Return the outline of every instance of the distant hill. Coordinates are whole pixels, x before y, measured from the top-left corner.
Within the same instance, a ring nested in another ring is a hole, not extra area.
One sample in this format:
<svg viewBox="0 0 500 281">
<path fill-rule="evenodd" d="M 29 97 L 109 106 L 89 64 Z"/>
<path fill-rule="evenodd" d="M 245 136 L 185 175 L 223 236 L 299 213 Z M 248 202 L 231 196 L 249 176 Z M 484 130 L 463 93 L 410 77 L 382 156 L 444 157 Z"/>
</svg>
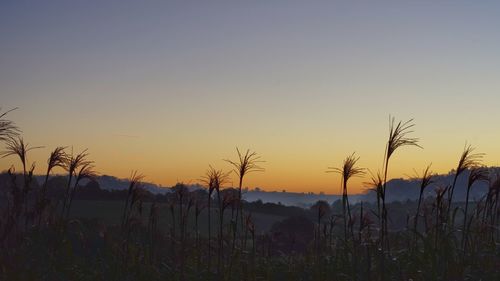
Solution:
<svg viewBox="0 0 500 281">
<path fill-rule="evenodd" d="M 307 208 L 311 206 L 319 200 L 324 200 L 331 204 L 337 200 L 341 199 L 341 195 L 335 195 L 319 193 L 299 193 L 289 192 L 267 191 L 257 190 L 245 191 L 242 196 L 245 201 L 251 202 L 260 200 L 264 203 L 280 203 L 284 205 L 291 206 L 295 206 Z M 350 203 L 355 203 L 365 196 L 359 193 L 358 195 L 350 195 Z"/>
<path fill-rule="evenodd" d="M 260 201 L 264 203 L 275 203 L 290 206 L 309 207 L 319 200 L 323 200 L 332 203 L 342 197 L 337 195 L 318 193 L 300 193 L 281 191 L 265 191 L 258 188 L 250 190 L 243 190 L 243 199 L 249 202 Z M 403 202 L 407 200 L 418 200 L 420 180 L 406 179 L 399 178 L 390 180 L 387 185 L 387 202 L 399 201 Z M 108 175 L 102 175 L 95 178 L 101 189 L 110 191 L 115 190 L 127 190 L 129 183 L 128 179 L 122 179 Z M 444 187 L 452 183 L 455 171 L 451 171 L 447 174 L 434 176 L 434 183 L 427 188 L 424 194 L 425 197 L 434 195 L 436 187 Z M 458 179 L 454 197 L 454 201 L 460 201 L 465 199 L 466 193 L 466 187 L 469 171 L 465 171 Z M 376 196 L 374 192 L 368 191 L 363 193 L 349 195 L 350 203 L 356 203 L 361 201 L 372 202 L 376 201 Z M 482 182 L 476 184 L 472 187 L 470 196 L 471 200 L 476 200 L 483 196 L 488 191 L 488 183 Z M 171 188 L 148 182 L 143 182 L 143 188 L 153 194 L 165 194 L 171 192 Z M 490 174 L 494 176 L 500 175 L 500 167 L 490 167 Z M 189 184 L 188 187 L 191 191 L 203 188 L 200 184 Z M 38 185 L 43 182 L 43 176 L 36 176 Z M 82 181 L 81 185 L 85 185 L 88 181 Z"/>
<path fill-rule="evenodd" d="M 324 200 L 330 203 L 332 203 L 340 198 L 338 195 L 321 194 L 313 193 L 299 193 L 287 192 L 265 191 L 258 189 L 251 190 L 245 190 L 242 195 L 243 199 L 249 202 L 252 202 L 260 200 L 264 203 L 280 203 L 284 205 L 290 206 L 309 207 L 319 200 Z M 103 190 L 122 190 L 128 188 L 129 181 L 126 179 L 121 179 L 108 175 L 104 175 L 97 178 L 97 181 Z M 142 184 L 144 188 L 154 194 L 165 194 L 170 192 L 170 187 L 166 187 L 146 182 Z M 188 184 L 187 186 L 191 191 L 204 188 L 202 185 L 196 184 Z M 352 195 L 352 202 L 355 203 L 357 198 L 361 198 L 363 195 Z"/>
<path fill-rule="evenodd" d="M 101 189 L 108 190 L 123 190 L 128 189 L 129 185 L 129 179 L 121 179 L 113 176 L 107 175 L 102 175 L 95 180 L 100 184 Z M 154 194 L 164 194 L 170 192 L 170 188 L 148 182 L 143 182 L 142 185 L 143 188 Z"/>
<path fill-rule="evenodd" d="M 102 175 L 94 179 L 98 182 L 101 189 L 110 191 L 111 190 L 124 190 L 128 189 L 129 185 L 129 180 L 127 179 L 118 178 L 113 176 L 107 175 Z M 170 187 L 166 187 L 152 183 L 148 182 L 144 182 L 142 186 L 144 189 L 154 194 L 164 194 L 170 192 Z M 42 184 L 44 180 L 44 176 L 38 175 L 40 176 L 36 176 L 36 179 L 39 184 Z M 81 180 L 81 185 L 83 186 L 87 184 L 89 180 Z"/>
<path fill-rule="evenodd" d="M 404 179 L 399 178 L 388 181 L 387 186 L 387 201 L 389 202 L 396 201 L 417 200 L 419 195 L 420 180 Z M 452 170 L 447 174 L 434 176 L 434 183 L 427 187 L 424 193 L 424 197 L 431 196 L 435 196 L 435 190 L 439 187 L 445 187 L 452 184 L 455 173 L 456 172 Z M 469 173 L 469 171 L 465 171 L 458 177 L 454 193 L 454 201 L 464 201 L 466 196 L 466 189 Z M 489 186 L 488 182 L 478 182 L 473 185 L 470 192 L 470 200 L 477 200 L 487 193 Z M 376 201 L 376 196 L 375 192 L 366 192 L 361 200 L 366 201 Z M 490 167 L 489 169 L 491 179 L 500 176 L 500 167 Z"/>
</svg>

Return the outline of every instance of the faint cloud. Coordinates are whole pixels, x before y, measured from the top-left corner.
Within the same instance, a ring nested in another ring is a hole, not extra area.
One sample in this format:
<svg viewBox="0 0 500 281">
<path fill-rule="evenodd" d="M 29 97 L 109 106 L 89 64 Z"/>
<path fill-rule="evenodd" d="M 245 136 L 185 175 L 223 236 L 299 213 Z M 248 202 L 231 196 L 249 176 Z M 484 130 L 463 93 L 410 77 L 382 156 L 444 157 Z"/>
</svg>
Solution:
<svg viewBox="0 0 500 281">
<path fill-rule="evenodd" d="M 116 137 L 131 138 L 140 138 L 140 136 L 136 135 L 120 134 L 113 134 L 112 136 Z"/>
</svg>

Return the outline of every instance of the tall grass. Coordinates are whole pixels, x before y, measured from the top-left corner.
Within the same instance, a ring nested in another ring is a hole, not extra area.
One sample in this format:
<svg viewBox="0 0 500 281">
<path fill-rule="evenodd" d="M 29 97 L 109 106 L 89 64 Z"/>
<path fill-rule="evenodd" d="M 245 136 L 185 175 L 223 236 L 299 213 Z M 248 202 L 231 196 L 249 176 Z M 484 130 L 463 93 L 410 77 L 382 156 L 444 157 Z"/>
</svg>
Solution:
<svg viewBox="0 0 500 281">
<path fill-rule="evenodd" d="M 145 176 L 136 171 L 132 171 L 129 179 L 129 183 L 127 191 L 127 196 L 126 196 L 124 208 L 122 214 L 121 226 L 124 228 L 129 224 L 131 216 L 135 207 L 139 201 L 140 197 L 140 186 Z"/>
<path fill-rule="evenodd" d="M 190 211 L 193 206 L 193 199 L 187 188 L 182 182 L 173 187 L 175 196 L 177 200 L 178 204 L 178 218 L 179 236 L 177 241 L 179 245 L 179 264 L 180 280 L 185 280 L 186 255 L 187 239 L 187 229 L 189 214 Z"/>
<path fill-rule="evenodd" d="M 429 164 L 424 170 L 421 176 L 416 176 L 420 179 L 419 194 L 416 212 L 414 220 L 414 225 L 413 229 L 415 233 L 415 246 L 417 245 L 418 229 L 418 223 L 420 215 L 420 211 L 423 197 L 425 189 L 434 183 L 432 172 L 430 170 L 431 164 Z"/>
<path fill-rule="evenodd" d="M 77 190 L 81 181 L 85 179 L 94 179 L 97 175 L 97 174 L 94 170 L 94 166 L 92 161 L 88 161 L 88 162 L 82 164 L 79 168 L 75 175 L 75 182 L 73 187 L 70 192 L 69 201 L 66 210 L 66 218 L 69 218 L 69 216 L 73 200 Z"/>
<path fill-rule="evenodd" d="M 348 230 L 348 224 L 352 219 L 349 201 L 348 198 L 348 187 L 347 189 L 349 179 L 353 177 L 365 175 L 365 169 L 356 166 L 357 162 L 359 161 L 359 157 L 356 157 L 355 152 L 345 159 L 341 168 L 329 167 L 330 171 L 327 172 L 335 172 L 341 174 L 342 198 L 343 215 L 344 225 L 344 237 L 347 242 Z M 354 238 L 354 234 L 352 228 L 350 229 L 353 240 Z"/>
<path fill-rule="evenodd" d="M 465 203 L 464 217 L 462 231 L 462 246 L 464 255 L 466 251 L 467 239 L 468 238 L 470 229 L 467 227 L 468 215 L 469 199 L 470 191 L 472 187 L 476 182 L 482 182 L 480 181 L 488 182 L 489 178 L 488 170 L 483 167 L 473 167 L 470 171 L 467 184 L 467 189 Z"/>
<path fill-rule="evenodd" d="M 489 223 L 494 229 L 493 239 L 500 242 L 500 207 L 499 203 L 500 199 L 500 175 L 496 174 L 495 177 L 490 177 L 490 181 L 489 188 L 488 192 L 486 196 L 486 201 L 488 205 L 488 209 L 487 213 L 490 219 Z"/>
<path fill-rule="evenodd" d="M 20 129 L 16 126 L 14 122 L 5 118 L 9 113 L 17 109 L 17 108 L 12 109 L 2 113 L 0 107 L 0 142 L 4 142 L 15 137 L 20 133 Z"/>
<path fill-rule="evenodd" d="M 219 225 L 223 226 L 222 225 L 223 215 L 222 217 L 221 205 L 220 192 L 223 185 L 227 182 L 230 172 L 225 173 L 221 170 L 217 170 L 210 165 L 205 175 L 202 180 L 206 185 L 208 190 L 207 206 L 208 224 L 208 259 L 207 266 L 208 270 L 212 269 L 211 268 L 211 254 L 212 250 L 211 245 L 211 232 L 212 234 L 211 225 L 212 227 L 211 210 L 212 196 L 214 191 L 216 192 L 219 209 L 220 216 L 219 217 Z M 220 265 L 220 251 L 219 249 L 218 258 L 218 268 Z M 222 236 L 222 227 L 219 231 L 219 238 L 223 237 Z M 221 248 L 221 245 L 218 246 Z"/>
<path fill-rule="evenodd" d="M 374 192 L 376 196 L 376 203 L 377 207 L 376 211 L 376 215 L 380 227 L 382 224 L 381 222 L 382 218 L 382 207 L 381 203 L 383 195 L 384 189 L 383 191 L 384 184 L 383 177 L 379 171 L 375 176 L 370 170 L 370 182 L 368 182 L 364 183 L 368 186 L 369 186 L 368 191 Z"/>
<path fill-rule="evenodd" d="M 235 161 L 226 159 L 225 161 L 233 166 L 233 170 L 238 177 L 238 206 L 235 220 L 237 225 L 239 220 L 241 216 L 241 222 L 243 222 L 242 217 L 242 210 L 241 205 L 242 191 L 243 181 L 246 175 L 253 172 L 262 172 L 265 170 L 258 164 L 264 162 L 261 158 L 256 152 L 253 152 L 248 149 L 246 151 L 243 155 L 238 148 L 236 148 L 238 159 Z"/>
<path fill-rule="evenodd" d="M 68 163 L 69 159 L 65 151 L 66 147 L 56 147 L 51 153 L 47 162 L 47 168 L 44 181 L 42 187 L 38 201 L 37 214 L 38 212 L 38 226 L 40 226 L 44 211 L 48 204 L 46 196 L 48 185 L 49 176 L 54 168 L 59 167 L 65 169 Z"/>
<path fill-rule="evenodd" d="M 68 173 L 68 176 L 66 190 L 63 199 L 63 203 L 61 211 L 61 218 L 68 217 L 71 202 L 77 187 L 78 182 L 85 177 L 93 175 L 93 162 L 87 159 L 89 154 L 86 149 L 81 152 L 75 155 L 72 150 L 71 154 L 67 158 L 67 163 L 65 167 Z M 72 182 L 76 178 L 75 184 L 72 190 Z"/>
<path fill-rule="evenodd" d="M 124 205 L 119 205 L 116 224 L 101 226 L 99 221 L 68 217 L 83 179 L 95 177 L 94 165 L 85 150 L 77 154 L 67 154 L 64 147 L 58 147 L 50 153 L 41 187 L 35 191 L 34 176 L 35 165 L 31 165 L 27 155 L 33 149 L 19 137 L 17 128 L 12 128 L 0 138 L 8 146 L 1 156 L 17 156 L 23 167 L 21 173 L 16 173 L 13 166 L 7 172 L 7 181 L 0 181 L 5 187 L 5 205 L 0 206 L 0 280 L 7 280 L 229 280 L 494 280 L 500 279 L 498 252 L 499 234 L 499 207 L 500 177 L 488 174 L 486 168 L 479 165 L 482 154 L 475 154 L 470 146 L 465 147 L 451 183 L 438 183 L 428 166 L 418 178 L 418 198 L 415 202 L 389 203 L 387 195 L 389 161 L 397 150 L 405 146 L 419 146 L 417 139 L 408 137 L 413 127 L 412 120 L 397 123 L 391 118 L 389 139 L 387 143 L 382 173 L 371 175 L 377 201 L 353 204 L 349 194 L 350 178 L 365 175 L 365 169 L 357 166 L 359 158 L 354 153 L 346 157 L 340 168 L 329 168 L 329 172 L 341 173 L 342 200 L 332 206 L 325 202 L 317 202 L 313 207 L 301 211 L 305 216 L 298 221 L 307 222 L 290 231 L 279 222 L 267 233 L 256 231 L 261 219 L 259 212 L 267 212 L 268 204 L 253 204 L 242 201 L 242 189 L 247 173 L 264 170 L 259 166 L 262 161 L 254 152 L 238 153 L 238 160 L 229 162 L 239 178 L 238 188 L 224 188 L 230 174 L 209 166 L 202 180 L 208 192 L 192 191 L 183 183 L 175 185 L 165 196 L 165 203 L 158 202 L 158 197 L 150 198 L 152 204 L 145 202 L 145 192 L 141 187 L 144 176 L 132 171 L 128 188 L 124 194 Z M 55 168 L 63 168 L 69 173 L 62 187 L 63 204 L 61 216 L 55 219 L 56 223 L 41 223 L 44 206 L 50 203 L 53 195 L 47 192 L 49 179 Z M 461 204 L 456 203 L 455 209 L 450 208 L 458 176 L 469 171 L 462 225 L 454 226 L 454 217 L 460 218 Z M 389 236 L 389 208 L 392 215 L 403 210 L 408 212 L 405 230 L 395 230 L 391 221 L 391 232 Z M 479 201 L 472 203 L 471 192 L 478 182 L 489 181 L 488 191 Z M 166 219 L 170 234 L 161 227 L 163 206 L 169 208 L 171 219 Z M 38 227 L 27 228 L 33 212 L 38 214 Z M 432 185 L 437 186 L 434 197 L 423 194 Z M 207 233 L 201 232 L 205 209 L 207 213 Z M 378 218 L 379 230 L 372 231 L 372 215 Z M 149 214 L 143 217 L 143 204 L 150 207 Z M 412 227 L 410 213 L 416 215 Z M 3 121 L 4 114 L 0 114 L 0 128 Z M 35 198 L 33 206 L 27 198 Z M 241 243 L 235 244 L 240 233 Z M 62 224 L 64 231 L 58 231 Z M 18 227 L 24 222 L 25 228 Z"/>
<path fill-rule="evenodd" d="M 19 194 L 19 203 L 24 206 L 25 220 L 25 228 L 30 220 L 34 219 L 34 213 L 28 214 L 29 204 L 28 199 L 29 201 L 28 195 L 31 189 L 34 174 L 35 167 L 35 163 L 33 162 L 27 171 L 27 165 L 29 165 L 28 158 L 28 152 L 35 149 L 42 148 L 41 146 L 34 147 L 30 147 L 28 143 L 25 143 L 22 137 L 19 136 L 15 137 L 11 137 L 6 140 L 6 149 L 0 153 L 0 157 L 17 156 L 20 161 L 22 165 L 23 173 L 23 186 Z M 21 207 L 17 207 L 16 217 L 19 217 L 21 209 Z M 18 185 L 15 182 L 14 185 Z"/>
<path fill-rule="evenodd" d="M 17 136 L 15 137 L 10 137 L 5 140 L 6 144 L 6 149 L 0 153 L 0 157 L 17 156 L 21 162 L 23 171 L 23 175 L 26 179 L 27 173 L 27 166 L 29 165 L 28 160 L 28 152 L 35 149 L 42 148 L 42 146 L 30 147 L 28 143 L 25 143 L 22 137 Z"/>
<path fill-rule="evenodd" d="M 234 257 L 235 253 L 237 236 L 238 230 L 243 230 L 245 229 L 243 217 L 244 217 L 242 205 L 242 193 L 243 181 L 246 175 L 253 172 L 262 172 L 265 170 L 258 165 L 263 162 L 256 152 L 252 152 L 248 148 L 243 155 L 238 148 L 236 148 L 238 159 L 235 161 L 226 159 L 225 161 L 229 163 L 233 168 L 233 170 L 238 177 L 238 194 L 235 202 L 236 204 L 236 214 L 233 220 L 233 212 L 231 216 L 233 221 L 232 224 L 232 233 L 233 233 L 231 250 Z M 241 241 L 241 245 L 243 245 L 245 241 Z M 232 262 L 229 269 L 232 270 Z M 241 235 L 241 239 L 243 239 L 243 235 Z"/>
<path fill-rule="evenodd" d="M 448 201 L 448 218 L 450 217 L 451 209 L 455 188 L 457 181 L 458 177 L 464 172 L 475 167 L 480 165 L 481 160 L 484 155 L 483 153 L 474 153 L 475 148 L 470 145 L 466 144 L 457 165 L 456 170 L 452 184 L 449 187 L 447 191 Z"/>
<path fill-rule="evenodd" d="M 412 133 L 412 129 L 414 126 L 413 119 L 404 122 L 400 120 L 396 125 L 394 117 L 390 117 L 389 128 L 389 138 L 387 142 L 384 160 L 384 177 L 381 195 L 382 209 L 381 219 L 382 217 L 381 226 L 381 237 L 382 249 L 386 248 L 389 249 L 389 241 L 387 238 L 388 231 L 387 222 L 388 221 L 387 214 L 386 203 L 387 179 L 389 166 L 389 162 L 393 154 L 399 149 L 406 146 L 412 146 L 421 147 L 418 143 L 419 139 L 408 137 L 408 135 Z"/>
</svg>

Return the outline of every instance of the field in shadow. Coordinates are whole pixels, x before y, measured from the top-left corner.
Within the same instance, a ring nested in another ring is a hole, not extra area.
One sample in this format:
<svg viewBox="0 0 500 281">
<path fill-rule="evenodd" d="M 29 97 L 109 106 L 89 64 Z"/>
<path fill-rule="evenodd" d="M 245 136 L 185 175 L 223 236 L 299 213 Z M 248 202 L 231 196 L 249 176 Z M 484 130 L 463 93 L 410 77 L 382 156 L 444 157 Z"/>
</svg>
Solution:
<svg viewBox="0 0 500 281">
<path fill-rule="evenodd" d="M 258 202 L 247 202 L 242 199 L 242 188 L 246 179 L 256 172 L 264 172 L 265 163 L 253 150 L 238 151 L 234 160 L 226 160 L 231 172 L 210 166 L 200 180 L 206 187 L 201 190 L 191 190 L 180 182 L 163 195 L 154 195 L 142 188 L 143 176 L 136 171 L 131 174 L 126 190 L 113 192 L 103 191 L 94 180 L 97 175 L 88 150 L 76 152 L 67 147 L 57 147 L 48 156 L 46 171 L 39 171 L 34 163 L 29 162 L 28 156 L 35 147 L 25 142 L 16 124 L 7 118 L 8 111 L 0 114 L 0 141 L 4 147 L 0 155 L 13 160 L 21 169 L 8 168 L 0 177 L 0 280 L 500 280 L 500 208 L 499 204 L 500 176 L 481 164 L 482 155 L 467 144 L 457 160 L 452 182 L 435 187 L 432 196 L 422 196 L 436 180 L 429 165 L 414 179 L 418 181 L 418 199 L 402 203 L 388 201 L 388 173 L 393 155 L 403 148 L 419 147 L 418 139 L 412 137 L 413 121 L 401 122 L 390 119 L 388 140 L 381 172 L 374 174 L 357 165 L 359 157 L 354 154 L 347 156 L 339 167 L 333 167 L 327 170 L 341 174 L 342 198 L 332 204 L 320 200 L 308 209 Z M 354 177 L 366 176 L 370 176 L 374 202 L 349 202 L 349 182 Z M 473 201 L 469 192 L 481 183 L 488 186 L 482 197 Z M 466 198 L 457 198 L 457 182 L 466 178 Z M 239 179 L 235 189 L 226 186 L 231 173 Z M 64 175 L 54 176 L 55 169 L 64 170 Z"/>
</svg>

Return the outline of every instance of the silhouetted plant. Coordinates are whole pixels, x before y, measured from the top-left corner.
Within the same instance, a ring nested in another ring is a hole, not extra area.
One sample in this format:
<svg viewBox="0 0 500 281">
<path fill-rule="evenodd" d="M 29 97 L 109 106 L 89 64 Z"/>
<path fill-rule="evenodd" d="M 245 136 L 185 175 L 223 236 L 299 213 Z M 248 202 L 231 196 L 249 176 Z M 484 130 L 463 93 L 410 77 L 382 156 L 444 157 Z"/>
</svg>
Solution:
<svg viewBox="0 0 500 281">
<path fill-rule="evenodd" d="M 127 195 L 125 200 L 125 204 L 122 216 L 121 229 L 122 233 L 124 236 L 124 240 L 122 243 L 122 257 L 124 262 L 127 267 L 129 262 L 130 256 L 130 242 L 133 230 L 141 226 L 142 222 L 142 191 L 141 186 L 144 176 L 136 171 L 133 171 L 129 178 L 129 186 L 127 190 Z M 154 213 L 150 213 L 150 219 L 149 223 L 151 224 L 153 219 Z"/>
<path fill-rule="evenodd" d="M 254 222 L 252 218 L 252 214 L 246 216 L 246 233 L 249 232 L 251 236 L 252 243 L 251 260 L 251 271 L 254 278 L 255 276 L 255 269 L 256 247 L 256 243 L 255 226 Z M 245 244 L 244 248 L 246 249 L 246 246 L 247 238 L 245 234 Z"/>
<path fill-rule="evenodd" d="M 471 147 L 471 146 L 466 144 L 462 153 L 459 161 L 457 166 L 453 182 L 448 191 L 448 206 L 451 210 L 452 199 L 453 201 L 453 196 L 457 180 L 460 175 L 465 171 L 472 168 L 481 165 L 481 160 L 484 155 L 483 153 L 474 153 L 475 148 Z"/>
<path fill-rule="evenodd" d="M 384 243 L 388 248 L 389 244 L 387 239 L 386 244 L 383 239 L 386 238 L 388 232 L 387 225 L 387 215 L 386 204 L 387 178 L 389 166 L 389 161 L 391 157 L 395 152 L 398 149 L 405 146 L 411 146 L 422 147 L 418 144 L 419 138 L 411 138 L 407 136 L 414 131 L 411 130 L 414 126 L 413 119 L 411 119 L 405 122 L 399 121 L 396 125 L 394 117 L 390 117 L 389 134 L 389 138 L 386 147 L 384 162 L 384 176 L 381 201 L 382 201 L 382 211 L 381 218 L 382 216 L 381 235 L 382 249 L 384 249 Z"/>
<path fill-rule="evenodd" d="M 129 184 L 123 212 L 122 216 L 122 220 L 121 224 L 122 228 L 126 227 L 131 216 L 131 214 L 140 197 L 138 193 L 141 183 L 144 179 L 144 175 L 138 173 L 138 171 L 133 171 L 129 178 Z"/>
<path fill-rule="evenodd" d="M 370 218 L 370 217 L 369 213 L 365 212 L 363 208 L 363 202 L 361 202 L 360 213 L 359 211 L 360 216 L 359 227 L 359 239 L 360 243 L 363 243 L 363 240 L 367 240 L 369 239 L 371 234 L 370 229 L 370 228 L 373 223 L 373 222 Z M 366 237 L 367 238 L 363 239 L 363 233 L 365 232 L 365 228 L 367 230 L 366 233 Z"/>
<path fill-rule="evenodd" d="M 368 190 L 375 193 L 376 195 L 377 208 L 377 212 L 376 215 L 379 222 L 379 226 L 383 225 L 382 224 L 381 208 L 381 204 L 383 193 L 383 178 L 380 172 L 379 172 L 375 175 L 370 171 L 369 170 L 371 177 L 371 182 L 369 182 L 365 183 L 369 186 L 371 186 Z"/>
<path fill-rule="evenodd" d="M 66 218 L 69 218 L 70 211 L 74 197 L 76 193 L 78 186 L 79 183 L 84 179 L 91 179 L 96 178 L 97 174 L 94 170 L 94 166 L 92 161 L 87 161 L 81 165 L 75 175 L 75 182 L 73 188 L 70 192 L 69 201 L 67 207 L 66 214 Z"/>
<path fill-rule="evenodd" d="M 335 172 L 341 174 L 342 194 L 343 215 L 344 221 L 344 238 L 347 242 L 348 222 L 352 220 L 352 218 L 348 198 L 348 193 L 347 184 L 350 178 L 363 175 L 365 174 L 365 168 L 356 167 L 356 164 L 359 159 L 360 158 L 355 156 L 355 152 L 345 159 L 341 168 L 328 167 L 331 170 L 326 172 Z M 354 239 L 354 235 L 351 228 L 352 239 Z"/>
<path fill-rule="evenodd" d="M 435 222 L 435 249 L 438 250 L 438 243 L 440 236 L 440 232 L 441 234 L 443 220 L 444 220 L 446 216 L 446 212 L 445 211 L 446 207 L 444 204 L 444 196 L 446 192 L 449 187 L 439 187 L 435 189 L 436 196 L 435 203 L 435 210 L 436 215 Z"/>
<path fill-rule="evenodd" d="M 186 239 L 187 225 L 189 213 L 193 205 L 193 199 L 190 195 L 189 191 L 186 186 L 182 183 L 178 183 L 172 188 L 174 193 L 177 199 L 179 207 L 179 227 L 180 257 L 179 261 L 180 275 L 180 279 L 183 280 L 185 279 L 185 273 L 186 251 Z"/>
<path fill-rule="evenodd" d="M 30 147 L 28 143 L 25 143 L 22 137 L 12 137 L 7 139 L 6 144 L 6 149 L 0 153 L 0 157 L 17 156 L 21 162 L 23 170 L 23 186 L 20 199 L 22 204 L 24 205 L 24 211 L 26 216 L 28 213 L 28 194 L 31 189 L 31 185 L 33 178 L 33 174 L 35 167 L 35 163 L 32 163 L 31 168 L 27 171 L 28 159 L 27 153 L 34 149 L 43 148 L 40 146 L 34 147 Z M 26 223 L 28 222 L 28 218 L 26 218 Z"/>
<path fill-rule="evenodd" d="M 496 173 L 495 177 L 491 177 L 488 191 L 486 196 L 487 206 L 487 210 L 485 211 L 489 216 L 489 223 L 493 229 L 492 239 L 498 241 L 500 240 L 500 207 L 499 203 L 500 199 L 500 175 Z M 494 235 L 497 234 L 497 236 Z"/>
<path fill-rule="evenodd" d="M 47 204 L 46 199 L 47 188 L 49 177 L 51 172 L 54 168 L 59 167 L 65 169 L 68 163 L 68 157 L 64 150 L 67 147 L 56 147 L 51 153 L 47 162 L 47 168 L 44 181 L 42 187 L 38 204 L 38 214 L 39 218 L 38 225 L 40 225 L 44 210 Z"/>
<path fill-rule="evenodd" d="M 204 190 L 199 190 L 201 191 L 194 192 L 193 196 L 194 204 L 195 226 L 195 241 L 196 261 L 196 266 L 198 271 L 200 270 L 201 260 L 201 250 L 200 239 L 199 218 L 200 216 L 202 211 L 207 207 L 206 203 L 202 197 L 206 194 L 204 194 Z"/>
<path fill-rule="evenodd" d="M 1 107 L 0 110 L 0 142 L 8 141 L 9 140 L 14 138 L 18 135 L 20 131 L 13 121 L 4 118 L 9 114 L 9 113 L 17 109 L 17 108 L 12 109 L 5 112 L 1 113 Z"/>
<path fill-rule="evenodd" d="M 208 170 L 207 170 L 205 175 L 202 180 L 206 185 L 208 190 L 208 198 L 207 205 L 208 213 L 207 211 L 208 219 L 208 262 L 207 266 L 210 271 L 211 259 L 211 222 L 212 224 L 211 215 L 211 209 L 212 195 L 215 190 L 217 195 L 218 200 L 219 212 L 220 212 L 221 201 L 220 198 L 220 190 L 227 180 L 229 176 L 230 172 L 225 173 L 221 170 L 217 170 L 210 165 Z M 218 218 L 220 219 L 219 223 L 222 227 L 222 215 Z M 219 233 L 219 238 L 221 237 L 221 233 Z"/>
<path fill-rule="evenodd" d="M 315 232 L 315 249 L 317 256 L 318 259 L 320 254 L 321 238 L 321 222 L 322 218 L 330 212 L 330 208 L 329 203 L 323 200 L 318 200 L 312 207 L 311 205 L 311 210 L 316 213 L 315 214 L 317 220 L 317 224 Z"/>
<path fill-rule="evenodd" d="M 88 165 L 92 163 L 91 161 L 87 160 L 88 154 L 86 149 L 81 152 L 81 153 L 74 155 L 72 150 L 71 155 L 68 155 L 67 160 L 67 164 L 65 167 L 68 173 L 68 177 L 66 189 L 63 200 L 63 204 L 61 212 L 61 218 L 64 218 L 64 214 L 66 213 L 69 202 L 71 199 L 71 193 L 72 195 L 71 186 L 72 180 L 77 176 L 76 173 L 80 167 Z"/>
<path fill-rule="evenodd" d="M 27 175 L 27 170 L 28 160 L 27 156 L 28 152 L 34 149 L 42 148 L 42 146 L 30 147 L 28 143 L 25 143 L 22 137 L 10 137 L 5 140 L 6 142 L 6 149 L 0 153 L 0 157 L 17 156 L 21 162 L 23 170 L 24 177 L 28 176 Z"/>
<path fill-rule="evenodd" d="M 219 207 L 219 257 L 222 262 L 224 251 L 223 252 L 224 233 L 223 229 L 224 223 L 224 214 L 227 209 L 231 208 L 233 214 L 235 209 L 238 210 L 238 190 L 231 188 L 224 189 L 222 190 L 219 188 L 218 196 L 220 196 Z M 232 272 L 232 262 L 235 260 L 231 257 L 234 255 L 234 245 L 235 241 L 234 235 L 237 226 L 236 221 L 232 220 L 229 223 L 229 232 L 233 234 L 231 242 L 232 242 L 232 246 L 230 249 L 230 262 L 228 270 L 229 274 L 233 273 Z M 220 270 L 225 266 L 218 261 L 218 273 L 219 277 L 223 277 Z"/>
<path fill-rule="evenodd" d="M 17 179 L 15 169 L 12 165 L 7 171 L 10 181 L 9 188 L 11 198 L 7 197 L 7 204 L 6 213 L 2 215 L 7 218 L 5 222 L 1 221 L 0 225 L 0 229 L 4 228 L 1 236 L 0 242 L 4 242 L 8 237 L 11 232 L 17 227 L 18 219 L 21 214 L 23 206 L 22 201 L 22 190 L 17 184 Z"/>
<path fill-rule="evenodd" d="M 237 225 L 242 210 L 241 205 L 242 192 L 242 188 L 244 177 L 248 174 L 252 172 L 262 172 L 265 170 L 258 165 L 264 161 L 260 160 L 260 156 L 258 156 L 256 152 L 252 152 L 248 149 L 245 154 L 241 153 L 237 147 L 236 149 L 238 156 L 238 160 L 236 161 L 228 160 L 224 160 L 229 163 L 233 166 L 233 170 L 239 178 L 238 193 L 238 204 L 236 214 L 236 218 L 235 220 Z M 242 225 L 243 223 L 242 219 L 241 221 Z"/>
<path fill-rule="evenodd" d="M 418 176 L 415 178 L 420 178 L 419 195 L 417 206 L 417 208 L 414 221 L 415 241 L 415 245 L 416 247 L 417 240 L 418 226 L 418 222 L 420 215 L 420 211 L 423 195 L 425 190 L 429 185 L 433 184 L 433 176 L 431 171 L 430 170 L 431 164 L 429 164 L 423 172 L 421 176 L 416 175 Z"/>
<path fill-rule="evenodd" d="M 464 255 L 465 255 L 467 240 L 470 230 L 467 226 L 467 221 L 469 201 L 469 196 L 471 188 L 474 184 L 474 183 L 484 181 L 488 181 L 489 177 L 488 170 L 483 167 L 473 167 L 470 171 L 467 184 L 467 188 L 465 204 L 464 219 L 462 230 L 462 244 Z"/>
<path fill-rule="evenodd" d="M 148 231 L 150 235 L 150 263 L 153 264 L 156 262 L 157 256 L 157 241 L 160 234 L 158 227 L 159 213 L 159 208 L 156 202 L 153 202 L 150 208 L 150 211 L 148 219 Z"/>
</svg>

